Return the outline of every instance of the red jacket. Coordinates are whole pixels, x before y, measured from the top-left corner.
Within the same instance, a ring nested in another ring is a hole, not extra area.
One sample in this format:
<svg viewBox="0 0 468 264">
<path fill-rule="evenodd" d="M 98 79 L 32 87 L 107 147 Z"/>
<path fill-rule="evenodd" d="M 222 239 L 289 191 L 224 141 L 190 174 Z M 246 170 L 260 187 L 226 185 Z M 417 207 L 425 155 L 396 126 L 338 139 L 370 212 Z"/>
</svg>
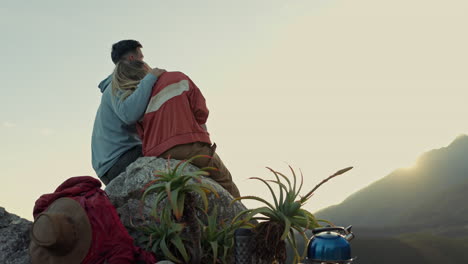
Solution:
<svg viewBox="0 0 468 264">
<path fill-rule="evenodd" d="M 155 254 L 143 250 L 134 245 L 133 240 L 121 222 L 116 210 L 110 202 L 105 192 L 100 189 L 101 183 L 100 181 L 89 176 L 71 177 L 64 182 L 52 193 L 42 195 L 36 202 L 33 211 L 34 218 L 44 211 L 56 200 L 63 197 L 68 197 L 77 201 L 85 209 L 92 228 L 92 242 L 89 251 L 82 264 L 133 264 L 138 262 L 151 264 L 156 262 Z"/>
<path fill-rule="evenodd" d="M 205 124 L 208 118 L 209 110 L 207 109 L 205 99 L 199 89 L 188 76 L 180 72 L 166 72 L 161 75 L 153 88 L 151 97 L 142 121 L 137 126 L 139 134 L 142 140 L 143 156 L 158 156 L 176 145 L 198 142 L 205 142 L 211 144 L 209 134 L 201 125 Z"/>
</svg>

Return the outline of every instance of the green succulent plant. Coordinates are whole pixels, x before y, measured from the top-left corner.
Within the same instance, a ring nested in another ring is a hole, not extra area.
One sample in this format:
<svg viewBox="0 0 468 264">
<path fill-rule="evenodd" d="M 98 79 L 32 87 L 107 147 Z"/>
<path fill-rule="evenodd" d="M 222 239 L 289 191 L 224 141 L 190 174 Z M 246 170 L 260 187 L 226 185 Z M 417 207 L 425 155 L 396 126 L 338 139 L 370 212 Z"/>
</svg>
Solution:
<svg viewBox="0 0 468 264">
<path fill-rule="evenodd" d="M 220 262 L 224 264 L 229 263 L 229 258 L 232 254 L 232 250 L 234 247 L 234 234 L 237 229 L 244 227 L 251 228 L 254 226 L 245 220 L 239 220 L 226 223 L 223 220 L 219 225 L 217 220 L 218 214 L 217 206 L 215 206 L 211 214 L 204 213 L 204 219 L 197 219 L 202 229 L 202 235 L 201 239 L 202 243 L 202 247 L 204 254 L 202 261 L 207 264 L 210 260 L 214 264 Z"/>
<path fill-rule="evenodd" d="M 286 240 L 291 244 L 295 254 L 294 261 L 299 261 L 301 257 L 297 249 L 295 236 L 293 230 L 297 230 L 303 237 L 306 241 L 305 230 L 315 228 L 320 226 L 319 222 L 325 222 L 329 223 L 328 221 L 316 219 L 312 213 L 302 208 L 305 203 L 311 198 L 315 190 L 330 179 L 344 173 L 353 168 L 350 167 L 340 170 L 324 180 L 304 196 L 299 196 L 303 186 L 303 177 L 302 172 L 300 184 L 298 186 L 297 177 L 295 172 L 290 165 L 289 167 L 292 173 L 293 181 L 289 180 L 284 174 L 267 167 L 275 176 L 275 180 L 267 180 L 257 177 L 251 177 L 250 179 L 258 180 L 265 184 L 271 193 L 273 200 L 273 204 L 260 197 L 254 196 L 245 196 L 234 199 L 232 203 L 236 201 L 248 199 L 258 201 L 266 205 L 258 208 L 246 210 L 238 214 L 234 219 L 235 220 L 241 217 L 263 221 L 255 228 L 261 233 L 256 236 L 269 236 L 264 240 L 269 241 L 277 240 L 282 241 Z M 284 249 L 275 249 L 273 245 L 272 249 L 264 248 L 268 252 L 263 255 L 270 257 L 284 259 L 283 253 Z M 279 197 L 274 191 L 271 184 L 277 185 L 279 190 Z M 302 256 L 307 252 L 305 247 Z M 283 247 L 284 243 L 276 246 Z"/>
<path fill-rule="evenodd" d="M 155 217 L 155 221 L 148 225 L 140 227 L 138 228 L 144 235 L 139 238 L 138 242 L 147 245 L 146 249 L 155 253 L 158 258 L 168 259 L 177 263 L 187 263 L 190 258 L 185 247 L 184 242 L 187 240 L 182 237 L 182 232 L 185 227 L 184 224 L 175 222 L 171 218 L 171 213 L 167 207 L 162 210 L 161 217 Z"/>
<path fill-rule="evenodd" d="M 167 198 L 175 218 L 180 221 L 184 212 L 186 194 L 193 192 L 199 194 L 204 204 L 204 210 L 208 211 L 208 204 L 207 193 L 212 193 L 216 196 L 219 197 L 215 189 L 210 185 L 202 182 L 201 176 L 208 176 L 209 174 L 208 170 L 212 170 L 216 168 L 208 167 L 202 168 L 193 172 L 184 171 L 187 165 L 196 158 L 207 157 L 203 155 L 197 155 L 188 160 L 179 162 L 172 170 L 168 159 L 167 169 L 164 171 L 157 171 L 154 176 L 158 178 L 146 184 L 141 200 L 144 201 L 147 195 L 151 193 L 156 193 L 156 197 L 154 203 L 154 210 L 156 210 L 157 205 L 165 198 Z M 189 180 L 194 180 L 197 184 L 189 184 Z"/>
</svg>

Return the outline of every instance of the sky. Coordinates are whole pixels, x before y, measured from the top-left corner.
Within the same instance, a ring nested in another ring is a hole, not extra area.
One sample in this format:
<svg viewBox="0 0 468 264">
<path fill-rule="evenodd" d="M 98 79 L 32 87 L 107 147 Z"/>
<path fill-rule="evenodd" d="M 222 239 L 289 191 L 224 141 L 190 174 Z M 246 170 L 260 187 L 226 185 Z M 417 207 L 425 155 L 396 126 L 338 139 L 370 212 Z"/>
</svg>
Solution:
<svg viewBox="0 0 468 264">
<path fill-rule="evenodd" d="M 218 1 L 214 0 L 182 1 L 51 1 L 16 1 L 2 0 L 0 7 L 0 48 L 4 62 L 0 64 L 0 166 L 1 170 L 0 207 L 31 220 L 34 203 L 40 195 L 51 192 L 69 177 L 87 175 L 96 176 L 91 165 L 91 133 L 101 94 L 96 85 L 114 69 L 110 54 L 111 44 L 123 39 L 136 39 L 142 43 L 145 60 L 150 66 L 187 73 L 205 95 L 210 113 L 207 125 L 220 156 L 231 172 L 242 195 L 256 195 L 271 200 L 268 190 L 259 182 L 247 178 L 254 177 L 273 178 L 266 166 L 290 175 L 288 165 L 304 174 L 304 194 L 326 177 L 338 170 L 350 166 L 354 169 L 322 186 L 305 206 L 312 212 L 340 202 L 354 192 L 367 186 L 398 168 L 417 168 L 416 158 L 425 151 L 446 146 L 460 134 L 467 134 L 468 36 L 465 31 L 468 20 L 468 2 L 460 0 L 299 0 L 295 1 L 259 0 Z M 256 203 L 246 203 L 249 208 Z"/>
</svg>

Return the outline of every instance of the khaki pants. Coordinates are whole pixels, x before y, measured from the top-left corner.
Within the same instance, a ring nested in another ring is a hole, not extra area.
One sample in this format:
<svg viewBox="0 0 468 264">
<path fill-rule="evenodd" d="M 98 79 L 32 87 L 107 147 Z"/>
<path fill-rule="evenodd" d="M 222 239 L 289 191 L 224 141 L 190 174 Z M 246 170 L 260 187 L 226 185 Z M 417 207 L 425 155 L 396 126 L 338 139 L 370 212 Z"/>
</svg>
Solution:
<svg viewBox="0 0 468 264">
<path fill-rule="evenodd" d="M 191 163 L 196 166 L 200 168 L 207 167 L 214 167 L 219 170 L 213 171 L 215 170 L 209 171 L 210 177 L 218 183 L 230 193 L 234 198 L 240 197 L 239 191 L 237 187 L 233 181 L 230 173 L 221 160 L 219 156 L 215 153 L 216 147 L 216 143 L 211 146 L 207 143 L 199 142 L 184 144 L 175 146 L 159 156 L 163 158 L 168 158 L 168 157 L 179 160 L 185 160 L 189 159 L 194 156 L 199 155 L 206 155 L 213 158 L 204 158 L 204 157 L 195 159 Z"/>
</svg>

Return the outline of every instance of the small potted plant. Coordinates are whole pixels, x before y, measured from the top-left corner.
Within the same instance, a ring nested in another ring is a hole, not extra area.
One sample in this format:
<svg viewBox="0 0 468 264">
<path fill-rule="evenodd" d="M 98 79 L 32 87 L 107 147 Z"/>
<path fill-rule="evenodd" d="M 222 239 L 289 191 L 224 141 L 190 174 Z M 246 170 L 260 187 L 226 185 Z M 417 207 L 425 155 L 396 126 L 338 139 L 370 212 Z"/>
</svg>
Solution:
<svg viewBox="0 0 468 264">
<path fill-rule="evenodd" d="M 299 195 L 303 185 L 303 176 L 301 172 L 301 182 L 297 186 L 297 176 L 293 169 L 289 166 L 292 173 L 293 183 L 283 174 L 270 168 L 267 168 L 275 175 L 275 180 L 266 180 L 256 177 L 249 178 L 261 181 L 266 185 L 270 192 L 274 202 L 273 204 L 257 196 L 245 196 L 237 198 L 233 202 L 246 199 L 258 201 L 266 205 L 258 208 L 245 210 L 237 215 L 235 219 L 242 217 L 251 220 L 257 220 L 261 222 L 253 228 L 252 246 L 253 258 L 252 263 L 260 264 L 285 263 L 286 257 L 286 245 L 285 241 L 288 241 L 294 250 L 294 263 L 298 262 L 306 255 L 306 247 L 300 255 L 296 245 L 294 230 L 296 230 L 307 240 L 305 233 L 306 229 L 312 229 L 320 226 L 319 222 L 328 222 L 324 220 L 317 220 L 312 213 L 302 208 L 305 203 L 310 199 L 316 189 L 329 180 L 350 170 L 352 166 L 338 171 L 324 180 L 304 196 Z M 274 191 L 270 183 L 276 185 L 279 190 L 279 197 Z"/>
</svg>

